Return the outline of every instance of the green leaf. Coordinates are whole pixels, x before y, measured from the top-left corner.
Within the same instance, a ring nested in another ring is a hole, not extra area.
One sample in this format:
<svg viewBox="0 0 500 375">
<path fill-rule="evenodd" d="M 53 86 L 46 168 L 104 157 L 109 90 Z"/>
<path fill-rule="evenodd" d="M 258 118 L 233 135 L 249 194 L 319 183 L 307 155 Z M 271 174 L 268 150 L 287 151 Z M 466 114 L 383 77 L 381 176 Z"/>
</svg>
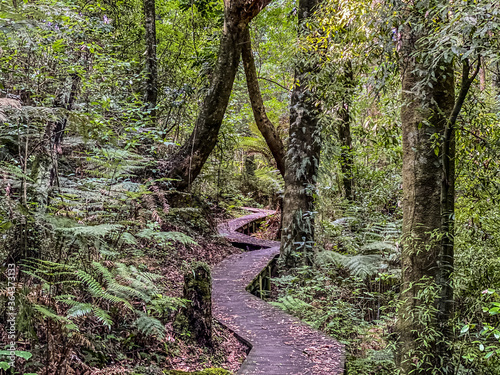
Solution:
<svg viewBox="0 0 500 375">
<path fill-rule="evenodd" d="M 10 366 L 9 363 L 5 362 L 0 362 L 0 369 L 7 370 L 11 367 Z"/>
<path fill-rule="evenodd" d="M 460 332 L 462 334 L 464 334 L 468 332 L 470 327 L 468 326 L 470 325 L 466 325 L 464 326 L 463 326 Z"/>
<path fill-rule="evenodd" d="M 14 354 L 19 357 L 27 360 L 31 358 L 32 356 L 33 355 L 29 352 L 25 351 L 14 351 Z M 10 356 L 12 352 L 8 350 L 0 350 L 0 355 L 5 355 Z"/>
</svg>

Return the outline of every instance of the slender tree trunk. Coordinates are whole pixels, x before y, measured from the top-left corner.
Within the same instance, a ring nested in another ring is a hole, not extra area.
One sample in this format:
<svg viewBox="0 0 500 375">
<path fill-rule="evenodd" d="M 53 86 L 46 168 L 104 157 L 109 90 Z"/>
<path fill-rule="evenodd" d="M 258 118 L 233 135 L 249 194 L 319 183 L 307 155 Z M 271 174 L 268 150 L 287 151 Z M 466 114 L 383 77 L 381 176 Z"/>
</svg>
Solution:
<svg viewBox="0 0 500 375">
<path fill-rule="evenodd" d="M 157 91 L 158 87 L 157 63 L 156 44 L 156 26 L 155 21 L 156 17 L 155 6 L 155 0 L 144 0 L 145 31 L 146 53 L 146 86 L 145 101 L 147 105 L 147 108 L 150 112 L 151 119 L 156 122 Z"/>
<path fill-rule="evenodd" d="M 453 290 L 451 282 L 451 277 L 454 266 L 454 220 L 455 198 L 455 129 L 457 120 L 471 86 L 474 80 L 480 71 L 481 63 L 481 58 L 478 57 L 475 71 L 471 73 L 471 67 L 468 59 L 462 63 L 462 76 L 459 93 L 455 100 L 453 108 L 445 128 L 441 153 L 441 162 L 443 174 L 441 182 L 441 214 L 442 240 L 441 242 L 442 250 L 439 262 L 440 265 L 439 270 L 438 283 L 441 287 L 441 294 L 438 305 L 438 322 L 444 333 L 444 337 L 451 337 L 451 332 L 448 322 L 452 315 L 453 311 Z"/>
<path fill-rule="evenodd" d="M 274 126 L 267 116 L 266 111 L 261 94 L 251 45 L 251 39 L 248 27 L 244 33 L 243 39 L 242 54 L 243 63 L 245 71 L 248 90 L 255 121 L 259 130 L 265 139 L 268 146 L 276 162 L 278 170 L 284 178 L 285 172 L 285 164 L 284 145 Z"/>
<path fill-rule="evenodd" d="M 220 43 L 218 59 L 209 91 L 202 105 L 192 133 L 186 143 L 165 163 L 166 177 L 174 179 L 172 186 L 180 190 L 187 189 L 198 175 L 217 142 L 218 135 L 229 100 L 236 73 L 238 68 L 242 47 L 243 36 L 249 23 L 271 0 L 225 0 L 224 28 Z"/>
<path fill-rule="evenodd" d="M 414 52 L 420 50 L 419 39 L 424 35 L 416 33 L 408 27 L 404 31 L 401 49 L 403 60 L 402 94 L 403 106 L 401 110 L 403 142 L 403 240 L 402 265 L 403 270 L 402 301 L 398 323 L 400 336 L 398 362 L 404 374 L 447 374 L 451 365 L 449 347 L 446 342 L 449 312 L 439 311 L 442 307 L 441 301 L 446 302 L 447 309 L 452 307 L 453 292 L 451 288 L 449 272 L 443 269 L 443 261 L 450 249 L 445 251 L 439 237 L 443 235 L 442 208 L 442 182 L 444 177 L 441 152 L 439 148 L 439 141 L 443 139 L 449 118 L 454 108 L 454 79 L 452 62 L 443 62 L 439 64 L 443 69 L 434 69 L 435 79 L 430 81 L 432 87 L 428 86 L 426 81 L 431 75 L 431 68 L 413 56 Z M 452 204 L 454 196 L 454 169 L 450 166 L 450 174 L 447 181 L 448 191 L 444 200 L 448 201 L 448 209 L 453 209 Z M 454 164 L 453 145 L 447 152 L 446 159 Z M 453 131 L 449 137 L 450 145 L 454 144 Z M 428 75 L 418 74 L 424 70 Z"/>
<path fill-rule="evenodd" d="M 345 91 L 341 109 L 339 111 L 340 122 L 339 127 L 339 138 L 341 146 L 341 153 L 340 158 L 342 175 L 345 198 L 351 201 L 354 199 L 353 188 L 354 183 L 353 176 L 353 160 L 352 149 L 351 124 L 351 115 L 350 111 L 352 102 L 352 92 L 354 81 L 352 66 L 350 60 L 346 65 L 345 69 L 344 80 Z"/>
<path fill-rule="evenodd" d="M 291 98 L 290 117 L 289 144 L 286 156 L 284 205 L 283 210 L 280 264 L 289 269 L 302 264 L 312 264 L 314 237 L 314 196 L 316 187 L 321 147 L 321 131 L 319 123 L 320 110 L 315 92 L 310 87 L 311 76 L 318 71 L 310 55 L 300 56 L 300 62 L 296 65 L 295 82 Z M 320 0 L 299 0 L 298 19 L 300 36 L 308 18 L 312 16 Z"/>
</svg>

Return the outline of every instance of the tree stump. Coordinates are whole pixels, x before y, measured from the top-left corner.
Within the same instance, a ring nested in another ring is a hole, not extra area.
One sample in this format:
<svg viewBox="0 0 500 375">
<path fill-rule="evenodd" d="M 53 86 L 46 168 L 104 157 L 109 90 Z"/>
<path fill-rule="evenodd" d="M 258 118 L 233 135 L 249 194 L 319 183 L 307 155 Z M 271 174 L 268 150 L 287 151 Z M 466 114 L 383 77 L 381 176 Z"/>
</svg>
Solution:
<svg viewBox="0 0 500 375">
<path fill-rule="evenodd" d="M 201 345 L 207 347 L 212 347 L 212 321 L 211 274 L 209 266 L 206 263 L 198 262 L 193 265 L 191 270 L 184 274 L 184 285 L 183 298 L 189 300 L 185 312 L 185 316 L 187 320 L 187 324 L 193 338 Z"/>
</svg>

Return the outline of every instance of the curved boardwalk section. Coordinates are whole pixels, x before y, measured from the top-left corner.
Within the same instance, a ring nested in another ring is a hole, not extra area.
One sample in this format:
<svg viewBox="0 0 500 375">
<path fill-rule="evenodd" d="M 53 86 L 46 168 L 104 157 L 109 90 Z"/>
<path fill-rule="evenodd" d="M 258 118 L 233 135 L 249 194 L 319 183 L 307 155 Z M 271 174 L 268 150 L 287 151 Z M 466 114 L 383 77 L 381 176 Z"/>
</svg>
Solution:
<svg viewBox="0 0 500 375">
<path fill-rule="evenodd" d="M 246 287 L 279 253 L 279 242 L 260 240 L 236 231 L 253 221 L 267 217 L 273 211 L 251 209 L 254 213 L 231 221 L 219 227 L 219 232 L 234 243 L 251 245 L 263 249 L 230 256 L 212 270 L 213 290 L 213 309 L 215 318 L 234 332 L 237 336 L 251 347 L 251 351 L 237 374 L 243 375 L 263 374 L 272 375 L 331 375 L 342 374 L 344 365 L 343 346 L 333 339 L 321 333 L 246 291 Z"/>
</svg>

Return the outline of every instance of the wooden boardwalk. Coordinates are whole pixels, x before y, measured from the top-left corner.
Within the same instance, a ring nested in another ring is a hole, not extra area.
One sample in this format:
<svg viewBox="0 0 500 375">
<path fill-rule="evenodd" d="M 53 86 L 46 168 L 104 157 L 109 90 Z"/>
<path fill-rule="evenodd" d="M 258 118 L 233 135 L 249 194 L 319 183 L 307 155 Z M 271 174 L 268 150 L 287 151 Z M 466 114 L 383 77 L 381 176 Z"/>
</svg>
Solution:
<svg viewBox="0 0 500 375">
<path fill-rule="evenodd" d="M 237 374 L 244 375 L 262 374 L 273 375 L 331 375 L 342 374 L 344 369 L 343 346 L 332 338 L 321 333 L 246 291 L 246 288 L 252 281 L 279 253 L 279 242 L 260 240 L 236 231 L 251 222 L 268 216 L 272 211 L 252 209 L 255 213 L 231 221 L 219 227 L 219 232 L 231 241 L 239 244 L 248 243 L 254 247 L 261 246 L 263 249 L 233 255 L 227 258 L 212 270 L 213 290 L 213 310 L 215 318 L 234 332 L 243 341 L 251 347 L 251 351 Z"/>
</svg>

